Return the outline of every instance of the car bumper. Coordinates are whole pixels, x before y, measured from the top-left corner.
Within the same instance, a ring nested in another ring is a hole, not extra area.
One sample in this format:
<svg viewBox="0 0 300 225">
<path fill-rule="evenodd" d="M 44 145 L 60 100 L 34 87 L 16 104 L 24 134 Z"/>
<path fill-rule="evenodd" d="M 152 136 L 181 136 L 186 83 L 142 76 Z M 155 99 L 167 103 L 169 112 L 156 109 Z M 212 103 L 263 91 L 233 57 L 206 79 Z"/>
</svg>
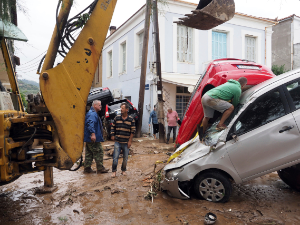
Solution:
<svg viewBox="0 0 300 225">
<path fill-rule="evenodd" d="M 161 186 L 162 190 L 167 191 L 168 194 L 172 197 L 182 199 L 189 199 L 190 197 L 180 189 L 178 182 L 178 180 L 169 180 L 166 178 L 161 182 Z"/>
</svg>

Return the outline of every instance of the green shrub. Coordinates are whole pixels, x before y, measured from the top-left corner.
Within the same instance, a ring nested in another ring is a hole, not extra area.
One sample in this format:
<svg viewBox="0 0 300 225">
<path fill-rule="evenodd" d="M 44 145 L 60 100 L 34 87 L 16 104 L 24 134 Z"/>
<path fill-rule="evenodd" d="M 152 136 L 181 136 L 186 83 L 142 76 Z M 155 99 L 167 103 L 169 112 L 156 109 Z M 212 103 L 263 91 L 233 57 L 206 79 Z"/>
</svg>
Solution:
<svg viewBox="0 0 300 225">
<path fill-rule="evenodd" d="M 285 70 L 285 64 L 280 66 L 276 65 L 273 65 L 271 69 L 272 71 L 275 75 L 279 75 L 284 73 L 290 70 Z"/>
</svg>

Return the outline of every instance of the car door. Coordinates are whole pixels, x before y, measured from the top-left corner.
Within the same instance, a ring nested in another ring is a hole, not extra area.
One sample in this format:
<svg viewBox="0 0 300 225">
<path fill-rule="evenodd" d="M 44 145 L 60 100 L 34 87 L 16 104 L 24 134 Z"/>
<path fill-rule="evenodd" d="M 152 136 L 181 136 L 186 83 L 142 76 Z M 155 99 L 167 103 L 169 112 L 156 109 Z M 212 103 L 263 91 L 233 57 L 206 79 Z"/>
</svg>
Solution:
<svg viewBox="0 0 300 225">
<path fill-rule="evenodd" d="M 290 82 L 284 85 L 284 90 L 287 97 L 288 103 L 289 103 L 292 114 L 293 115 L 296 122 L 297 126 L 300 132 L 300 79 L 296 79 L 296 80 Z"/>
<path fill-rule="evenodd" d="M 235 134 L 238 136 L 238 141 L 233 140 L 227 141 L 227 150 L 230 158 L 234 166 L 242 180 L 250 179 L 270 172 L 280 166 L 294 160 L 300 156 L 300 134 L 292 114 L 286 100 L 282 86 L 268 92 L 259 97 L 251 104 L 247 108 L 236 121 L 233 126 Z"/>
</svg>

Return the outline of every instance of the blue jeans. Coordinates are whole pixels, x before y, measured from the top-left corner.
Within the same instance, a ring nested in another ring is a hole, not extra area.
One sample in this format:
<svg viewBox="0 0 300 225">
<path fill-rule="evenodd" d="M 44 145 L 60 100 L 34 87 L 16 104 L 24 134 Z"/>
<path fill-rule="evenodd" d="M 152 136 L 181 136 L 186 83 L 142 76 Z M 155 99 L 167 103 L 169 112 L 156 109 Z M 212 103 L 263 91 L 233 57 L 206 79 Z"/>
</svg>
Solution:
<svg viewBox="0 0 300 225">
<path fill-rule="evenodd" d="M 122 171 L 126 171 L 126 169 L 128 157 L 129 152 L 128 143 L 123 143 L 115 142 L 114 146 L 113 161 L 112 168 L 112 172 L 116 172 L 117 171 L 118 159 L 122 148 L 123 152 L 123 161 L 121 169 Z"/>
</svg>

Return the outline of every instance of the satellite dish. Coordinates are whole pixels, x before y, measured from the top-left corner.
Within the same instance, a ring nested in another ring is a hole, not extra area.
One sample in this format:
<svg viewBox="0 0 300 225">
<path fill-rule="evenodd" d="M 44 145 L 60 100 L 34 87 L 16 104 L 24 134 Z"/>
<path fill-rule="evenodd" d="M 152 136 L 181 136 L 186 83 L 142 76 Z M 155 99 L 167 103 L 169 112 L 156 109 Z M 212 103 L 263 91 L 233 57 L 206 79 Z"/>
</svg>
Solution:
<svg viewBox="0 0 300 225">
<path fill-rule="evenodd" d="M 147 80 L 152 81 L 154 80 L 154 75 L 152 74 L 148 74 L 146 77 Z"/>
</svg>

